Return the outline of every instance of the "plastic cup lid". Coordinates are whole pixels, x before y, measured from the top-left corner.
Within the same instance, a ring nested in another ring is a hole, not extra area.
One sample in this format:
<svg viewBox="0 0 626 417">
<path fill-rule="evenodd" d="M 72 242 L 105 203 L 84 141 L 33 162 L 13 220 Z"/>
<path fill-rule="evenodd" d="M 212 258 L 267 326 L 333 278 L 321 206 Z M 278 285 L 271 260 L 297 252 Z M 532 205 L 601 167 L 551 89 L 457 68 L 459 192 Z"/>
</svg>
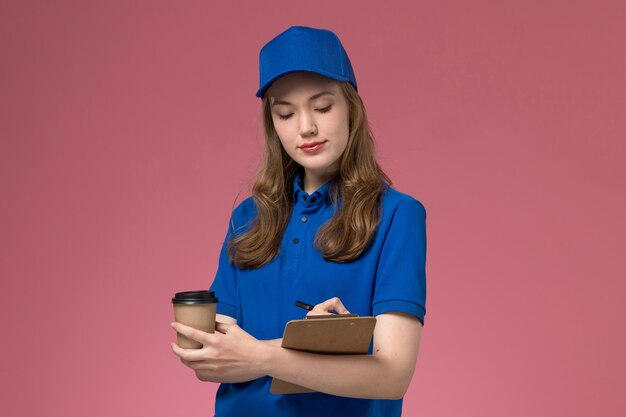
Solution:
<svg viewBox="0 0 626 417">
<path fill-rule="evenodd" d="M 172 304 L 204 304 L 217 303 L 218 299 L 215 295 L 213 291 L 200 290 L 198 291 L 194 291 L 180 292 L 176 293 L 172 300 Z"/>
</svg>

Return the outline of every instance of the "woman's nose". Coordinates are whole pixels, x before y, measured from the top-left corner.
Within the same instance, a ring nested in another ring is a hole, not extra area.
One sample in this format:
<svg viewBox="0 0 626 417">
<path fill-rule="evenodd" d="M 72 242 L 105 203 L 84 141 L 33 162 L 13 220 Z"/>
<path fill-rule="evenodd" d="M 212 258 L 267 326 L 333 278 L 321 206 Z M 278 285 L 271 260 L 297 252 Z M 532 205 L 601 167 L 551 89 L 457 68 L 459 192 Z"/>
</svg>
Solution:
<svg viewBox="0 0 626 417">
<path fill-rule="evenodd" d="M 304 137 L 314 135 L 317 133 L 317 128 L 314 119 L 311 115 L 305 114 L 307 112 L 303 112 L 300 118 L 300 135 Z"/>
</svg>

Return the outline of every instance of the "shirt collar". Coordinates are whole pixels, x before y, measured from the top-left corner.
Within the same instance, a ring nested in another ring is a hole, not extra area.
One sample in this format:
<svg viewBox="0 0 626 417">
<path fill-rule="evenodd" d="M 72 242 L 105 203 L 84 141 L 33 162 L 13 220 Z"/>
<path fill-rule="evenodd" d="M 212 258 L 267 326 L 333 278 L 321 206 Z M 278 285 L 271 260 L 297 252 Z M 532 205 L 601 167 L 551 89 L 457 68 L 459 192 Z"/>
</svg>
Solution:
<svg viewBox="0 0 626 417">
<path fill-rule="evenodd" d="M 294 203 L 305 196 L 309 202 L 310 198 L 314 198 L 314 201 L 328 201 L 329 190 L 330 184 L 332 180 L 328 181 L 310 195 L 305 192 L 303 188 L 302 179 L 299 173 L 295 178 L 293 184 L 293 190 L 292 195 Z"/>
</svg>

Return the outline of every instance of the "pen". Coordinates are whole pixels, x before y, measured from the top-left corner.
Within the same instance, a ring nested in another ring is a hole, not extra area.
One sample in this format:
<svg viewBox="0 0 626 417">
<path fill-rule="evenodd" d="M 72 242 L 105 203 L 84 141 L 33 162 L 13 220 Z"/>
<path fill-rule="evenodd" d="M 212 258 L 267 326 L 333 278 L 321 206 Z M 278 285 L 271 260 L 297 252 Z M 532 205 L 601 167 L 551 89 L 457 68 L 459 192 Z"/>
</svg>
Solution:
<svg viewBox="0 0 626 417">
<path fill-rule="evenodd" d="M 314 306 L 304 302 L 300 301 L 296 301 L 295 304 L 296 306 L 304 309 L 308 311 L 309 311 L 313 310 Z"/>
</svg>

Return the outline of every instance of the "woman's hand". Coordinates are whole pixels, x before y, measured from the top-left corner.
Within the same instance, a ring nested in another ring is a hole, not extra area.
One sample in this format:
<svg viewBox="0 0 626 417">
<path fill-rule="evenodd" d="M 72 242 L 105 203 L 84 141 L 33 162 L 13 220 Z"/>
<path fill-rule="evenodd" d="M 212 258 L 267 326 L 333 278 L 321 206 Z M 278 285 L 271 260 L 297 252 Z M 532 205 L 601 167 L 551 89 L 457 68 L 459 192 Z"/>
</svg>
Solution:
<svg viewBox="0 0 626 417">
<path fill-rule="evenodd" d="M 260 370 L 263 363 L 265 343 L 256 339 L 235 324 L 229 324 L 216 322 L 216 330 L 214 334 L 204 332 L 174 321 L 172 326 L 176 331 L 192 339 L 202 343 L 203 347 L 199 349 L 183 349 L 175 343 L 171 343 L 173 351 L 180 358 L 182 363 L 194 370 L 198 379 L 204 381 L 233 383 L 250 381 L 266 375 Z"/>
<path fill-rule="evenodd" d="M 319 304 L 315 305 L 313 309 L 307 313 L 307 317 L 317 315 L 324 315 L 333 314 L 334 311 L 338 314 L 349 314 L 349 312 L 338 297 L 334 297 Z"/>
</svg>

